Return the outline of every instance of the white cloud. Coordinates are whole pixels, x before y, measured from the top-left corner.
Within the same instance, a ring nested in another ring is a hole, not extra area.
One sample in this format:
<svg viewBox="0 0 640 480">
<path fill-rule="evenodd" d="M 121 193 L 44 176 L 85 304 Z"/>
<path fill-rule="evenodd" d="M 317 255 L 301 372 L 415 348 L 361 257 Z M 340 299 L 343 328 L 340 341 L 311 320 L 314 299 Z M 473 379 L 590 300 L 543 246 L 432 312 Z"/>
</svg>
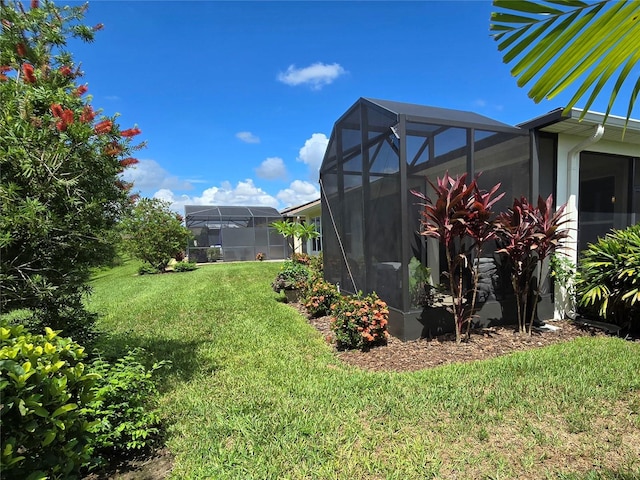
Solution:
<svg viewBox="0 0 640 480">
<path fill-rule="evenodd" d="M 287 171 L 283 159 L 278 157 L 269 157 L 263 161 L 261 165 L 256 170 L 257 177 L 269 180 L 282 179 L 286 179 L 287 175 Z"/>
<path fill-rule="evenodd" d="M 314 181 L 318 179 L 318 173 L 322 163 L 329 140 L 323 133 L 314 133 L 310 138 L 306 140 L 304 146 L 300 148 L 297 160 L 302 162 L 309 166 L 310 176 Z"/>
<path fill-rule="evenodd" d="M 490 103 L 484 99 L 479 98 L 475 100 L 472 104 L 475 108 L 486 109 L 488 109 L 498 111 L 503 111 L 504 107 L 503 105 L 499 104 L 494 104 Z"/>
<path fill-rule="evenodd" d="M 241 131 L 243 132 L 239 132 L 234 136 L 240 140 L 246 143 L 255 144 L 260 143 L 260 138 L 252 133 L 247 131 Z"/>
<path fill-rule="evenodd" d="M 340 65 L 336 63 L 330 64 L 324 64 L 319 62 L 303 68 L 296 68 L 295 65 L 290 65 L 285 72 L 280 72 L 277 77 L 279 81 L 291 86 L 306 84 L 310 85 L 312 89 L 319 90 L 324 86 L 332 83 L 340 76 L 348 72 Z"/>
<path fill-rule="evenodd" d="M 140 162 L 134 166 L 127 169 L 123 172 L 122 177 L 125 181 L 134 183 L 134 191 L 138 190 L 147 191 L 166 189 L 181 190 L 191 190 L 193 187 L 190 181 L 183 180 L 176 176 L 170 174 L 154 160 L 140 160 Z"/>
<path fill-rule="evenodd" d="M 281 190 L 276 196 L 284 205 L 285 209 L 287 207 L 304 204 L 320 198 L 320 190 L 313 184 L 305 181 L 295 180 L 290 184 L 289 188 Z"/>
<path fill-rule="evenodd" d="M 172 203 L 172 209 L 179 212 L 184 212 L 184 205 L 227 205 L 260 206 L 270 206 L 275 208 L 279 208 L 279 201 L 260 188 L 255 186 L 252 179 L 246 179 L 245 181 L 241 181 L 234 187 L 228 182 L 222 182 L 220 187 L 211 187 L 203 191 L 200 196 L 193 196 L 183 195 L 177 196 L 169 189 L 160 189 L 154 194 L 154 198 L 160 198 Z"/>
</svg>

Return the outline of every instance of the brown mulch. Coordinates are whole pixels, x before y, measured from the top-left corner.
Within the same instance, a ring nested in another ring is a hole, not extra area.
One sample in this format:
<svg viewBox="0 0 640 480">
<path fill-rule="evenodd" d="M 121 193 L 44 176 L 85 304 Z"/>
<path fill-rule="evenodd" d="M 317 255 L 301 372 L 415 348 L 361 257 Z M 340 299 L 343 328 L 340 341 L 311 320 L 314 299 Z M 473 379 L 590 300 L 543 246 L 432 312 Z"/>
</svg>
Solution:
<svg viewBox="0 0 640 480">
<path fill-rule="evenodd" d="M 518 351 L 523 351 L 568 341 L 578 337 L 591 336 L 605 336 L 604 332 L 592 327 L 584 327 L 569 320 L 553 321 L 545 321 L 546 324 L 559 327 L 558 331 L 534 331 L 531 336 L 520 334 L 516 326 L 501 326 L 472 330 L 469 342 L 456 344 L 454 334 L 448 334 L 429 339 L 422 339 L 405 342 L 393 336 L 389 337 L 386 345 L 376 346 L 366 351 L 354 350 L 335 350 L 335 339 L 330 327 L 330 317 L 309 318 L 303 305 L 291 305 L 308 318 L 309 323 L 317 329 L 329 344 L 334 345 L 335 354 L 342 362 L 370 371 L 415 371 L 447 364 L 468 362 L 492 358 Z"/>
</svg>

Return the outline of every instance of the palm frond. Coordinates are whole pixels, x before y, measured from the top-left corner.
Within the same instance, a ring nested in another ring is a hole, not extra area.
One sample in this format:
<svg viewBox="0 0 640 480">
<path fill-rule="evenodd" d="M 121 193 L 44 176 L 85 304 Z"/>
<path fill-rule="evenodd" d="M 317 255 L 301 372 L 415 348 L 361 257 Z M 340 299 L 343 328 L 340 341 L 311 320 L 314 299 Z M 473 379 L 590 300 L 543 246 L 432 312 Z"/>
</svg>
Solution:
<svg viewBox="0 0 640 480">
<path fill-rule="evenodd" d="M 527 0 L 494 0 L 493 5 L 497 9 L 492 15 L 490 29 L 506 64 L 513 64 L 511 71 L 519 86 L 531 85 L 527 95 L 537 103 L 546 98 L 550 99 L 576 84 L 575 91 L 565 110 L 565 114 L 583 98 L 588 95 L 583 107 L 583 117 L 600 94 L 609 96 L 605 117 L 605 122 L 624 84 L 629 81 L 634 81 L 633 74 L 635 67 L 640 64 L 640 2 L 636 0 L 605 0 L 589 3 L 576 0 L 542 0 L 535 2 Z M 640 78 L 637 78 L 628 103 L 625 128 L 633 110 L 640 88 Z"/>
</svg>

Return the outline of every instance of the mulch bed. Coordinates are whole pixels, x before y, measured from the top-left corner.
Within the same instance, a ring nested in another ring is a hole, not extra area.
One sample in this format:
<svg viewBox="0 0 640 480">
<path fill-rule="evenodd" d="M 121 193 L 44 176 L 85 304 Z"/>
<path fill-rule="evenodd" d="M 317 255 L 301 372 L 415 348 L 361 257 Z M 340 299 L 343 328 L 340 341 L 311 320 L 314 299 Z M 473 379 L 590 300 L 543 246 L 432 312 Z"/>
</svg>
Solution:
<svg viewBox="0 0 640 480">
<path fill-rule="evenodd" d="M 595 328 L 581 326 L 569 320 L 553 321 L 546 321 L 545 324 L 560 327 L 555 331 L 534 331 L 531 336 L 520 334 L 516 326 L 502 326 L 473 330 L 469 341 L 456 345 L 454 334 L 448 334 L 429 339 L 422 339 L 405 342 L 393 336 L 389 337 L 386 345 L 373 347 L 367 351 L 353 350 L 339 350 L 335 348 L 335 339 L 330 327 L 330 317 L 309 318 L 305 308 L 299 304 L 291 305 L 308 318 L 309 323 L 319 331 L 327 343 L 334 346 L 335 355 L 345 363 L 370 371 L 415 371 L 447 364 L 468 362 L 492 358 L 518 351 L 522 351 L 568 341 L 578 337 L 591 336 L 605 336 L 604 332 Z"/>
</svg>

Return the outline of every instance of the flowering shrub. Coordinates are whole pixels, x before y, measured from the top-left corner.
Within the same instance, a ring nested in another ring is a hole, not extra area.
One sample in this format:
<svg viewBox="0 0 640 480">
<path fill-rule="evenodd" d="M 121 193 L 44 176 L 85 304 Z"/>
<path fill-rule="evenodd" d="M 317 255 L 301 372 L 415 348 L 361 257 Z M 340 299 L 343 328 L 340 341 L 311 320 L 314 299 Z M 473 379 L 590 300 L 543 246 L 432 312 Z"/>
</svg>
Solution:
<svg viewBox="0 0 640 480">
<path fill-rule="evenodd" d="M 388 336 L 387 327 L 389 311 L 385 302 L 374 293 L 364 296 L 360 293 L 356 296 L 341 298 L 332 306 L 331 328 L 335 335 L 339 347 L 346 348 L 358 348 L 362 349 L 385 342 Z"/>
<path fill-rule="evenodd" d="M 310 258 L 309 263 L 309 267 L 310 267 L 312 271 L 316 272 L 321 276 L 322 276 L 323 268 L 323 255 L 321 251 L 318 255 L 312 256 Z"/>
<path fill-rule="evenodd" d="M 306 293 L 304 301 L 304 305 L 312 317 L 316 317 L 330 314 L 332 305 L 339 301 L 340 295 L 336 286 L 320 278 L 313 280 Z"/>
<path fill-rule="evenodd" d="M 290 260 L 285 261 L 281 270 L 272 283 L 272 287 L 274 291 L 279 293 L 282 290 L 288 290 L 303 289 L 308 286 L 310 275 L 308 268 L 304 265 Z"/>
<path fill-rule="evenodd" d="M 307 266 L 309 266 L 311 262 L 310 257 L 308 254 L 304 253 L 296 253 L 292 254 L 291 259 L 294 263 L 298 263 Z"/>
</svg>

